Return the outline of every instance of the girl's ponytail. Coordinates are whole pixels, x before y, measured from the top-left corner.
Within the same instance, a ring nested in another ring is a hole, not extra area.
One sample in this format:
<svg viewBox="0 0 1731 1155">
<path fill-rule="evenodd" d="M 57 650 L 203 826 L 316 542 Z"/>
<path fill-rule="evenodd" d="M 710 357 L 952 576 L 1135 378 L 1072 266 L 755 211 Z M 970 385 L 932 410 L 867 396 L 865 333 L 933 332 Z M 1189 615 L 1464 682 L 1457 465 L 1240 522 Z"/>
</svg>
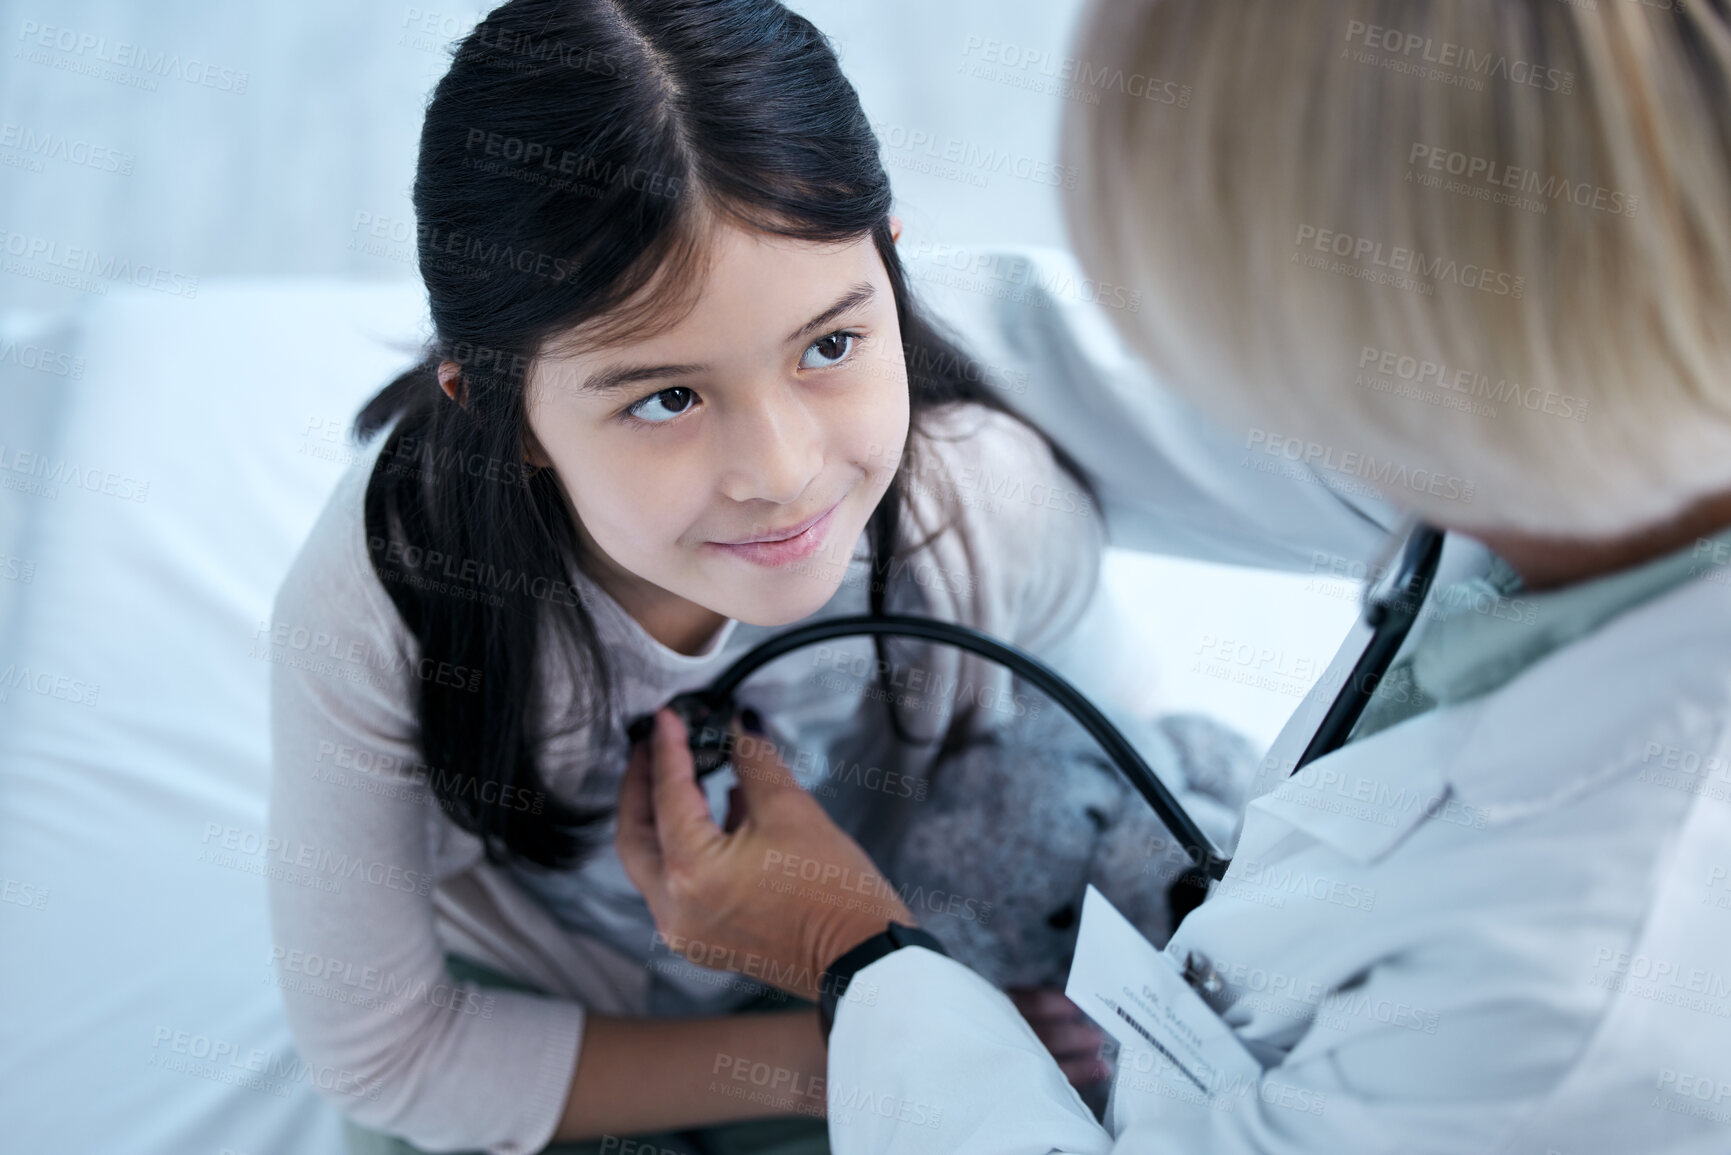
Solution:
<svg viewBox="0 0 1731 1155">
<path fill-rule="evenodd" d="M 368 441 L 394 418 L 418 405 L 426 406 L 433 400 L 432 393 L 441 391 L 437 376 L 438 357 L 430 352 L 424 360 L 397 376 L 366 403 L 354 420 L 352 431 L 356 441 Z"/>
</svg>

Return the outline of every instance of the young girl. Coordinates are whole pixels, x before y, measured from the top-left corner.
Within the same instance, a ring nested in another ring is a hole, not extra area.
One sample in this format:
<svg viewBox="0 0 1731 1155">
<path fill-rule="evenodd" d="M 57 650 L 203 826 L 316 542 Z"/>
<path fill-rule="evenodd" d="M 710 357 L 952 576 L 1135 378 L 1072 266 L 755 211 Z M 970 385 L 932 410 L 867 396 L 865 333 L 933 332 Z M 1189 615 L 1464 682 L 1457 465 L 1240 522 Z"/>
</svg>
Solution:
<svg viewBox="0 0 1731 1155">
<path fill-rule="evenodd" d="M 762 991 L 684 962 L 702 949 L 662 942 L 610 844 L 628 722 L 712 677 L 770 631 L 814 615 L 910 611 L 962 621 L 1038 651 L 1061 639 L 1092 593 L 1102 535 L 1079 474 L 996 400 L 979 371 L 918 313 L 896 251 L 890 189 L 862 109 L 821 34 L 772 0 L 512 0 L 463 40 L 427 111 L 413 194 L 434 331 L 427 358 L 376 395 L 356 421 L 370 451 L 341 482 L 288 576 L 275 604 L 271 832 L 281 865 L 270 881 L 277 975 L 300 1052 L 350 1118 L 355 1150 L 534 1152 L 556 1139 L 623 1151 L 619 1135 L 709 1130 L 655 1141 L 667 1150 L 822 1150 L 824 1054 L 811 1010 L 741 1013 Z M 935 741 L 964 722 L 1019 712 L 1001 677 L 945 652 L 858 642 L 785 658 L 748 683 L 745 696 L 814 786 L 848 777 L 858 798 L 917 796 Z M 717 1126 L 772 1115 L 775 1125 Z"/>
</svg>

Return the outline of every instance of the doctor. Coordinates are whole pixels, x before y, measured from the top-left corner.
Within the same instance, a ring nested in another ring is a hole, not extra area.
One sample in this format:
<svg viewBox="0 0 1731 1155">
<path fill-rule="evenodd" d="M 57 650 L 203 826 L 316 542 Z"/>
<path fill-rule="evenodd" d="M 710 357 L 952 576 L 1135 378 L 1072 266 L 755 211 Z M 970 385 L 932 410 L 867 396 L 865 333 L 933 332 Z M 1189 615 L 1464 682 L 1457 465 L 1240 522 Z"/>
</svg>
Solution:
<svg viewBox="0 0 1731 1155">
<path fill-rule="evenodd" d="M 1134 290 L 1104 312 L 1170 388 L 1210 410 L 1237 438 L 1160 442 L 1146 501 L 1171 500 L 1173 535 L 1240 534 L 1266 511 L 1231 508 L 1236 479 L 1288 476 L 1307 494 L 1371 492 L 1489 551 L 1437 591 L 1350 743 L 1291 778 L 1277 759 L 1246 816 L 1230 872 L 1167 948 L 1211 967 L 1215 1021 L 1261 1072 L 1246 1085 L 1186 1089 L 1159 1056 L 1126 1045 L 1105 1127 L 1097 1124 L 1013 1004 L 974 974 L 896 928 L 918 922 L 890 893 L 860 885 L 875 869 L 772 758 L 742 744 L 743 806 L 724 833 L 711 819 L 670 715 L 634 758 L 621 801 L 620 851 L 663 931 L 761 960 L 791 960 L 783 985 L 815 999 L 836 990 L 827 1087 L 833 1149 L 845 1153 L 1364 1152 L 1674 1153 L 1731 1151 L 1731 273 L 1731 33 L 1723 2 L 1558 4 L 1550 0 L 1113 0 L 1084 18 L 1076 82 L 1101 98 L 1070 103 L 1066 155 L 1084 174 L 1066 207 L 1090 283 Z M 1008 355 L 1068 349 L 1099 314 L 1073 305 L 994 314 Z M 1343 541 L 1325 502 L 1294 502 L 1317 518 L 1271 533 Z M 769 885 L 765 867 L 797 855 L 827 868 L 795 887 Z M 1065 371 L 1101 368 L 1078 354 Z"/>
</svg>

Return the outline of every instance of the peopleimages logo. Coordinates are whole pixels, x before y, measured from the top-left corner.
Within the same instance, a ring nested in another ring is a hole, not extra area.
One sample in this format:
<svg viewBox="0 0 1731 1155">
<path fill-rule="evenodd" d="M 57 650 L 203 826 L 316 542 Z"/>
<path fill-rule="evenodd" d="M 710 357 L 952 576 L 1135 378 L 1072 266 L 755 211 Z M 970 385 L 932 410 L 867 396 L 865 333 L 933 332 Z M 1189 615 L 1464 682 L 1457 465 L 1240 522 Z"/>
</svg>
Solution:
<svg viewBox="0 0 1731 1155">
<path fill-rule="evenodd" d="M 65 675 L 43 670 L 33 670 L 27 666 L 13 663 L 0 670 L 0 702 L 6 702 L 13 690 L 22 690 L 92 708 L 97 704 L 100 686 Z"/>
<path fill-rule="evenodd" d="M 1585 420 L 1591 406 L 1587 399 L 1501 378 L 1494 381 L 1484 373 L 1425 358 L 1419 358 L 1365 344 L 1361 349 L 1358 364 L 1360 370 L 1369 369 L 1382 376 L 1409 383 L 1420 389 L 1432 388 L 1464 397 L 1551 415 L 1566 420 Z M 1488 415 L 1495 416 L 1493 408 Z"/>
<path fill-rule="evenodd" d="M 1463 263 L 1456 260 L 1343 232 L 1301 223 L 1294 241 L 1295 250 L 1309 249 L 1357 266 L 1415 278 L 1422 284 L 1451 283 L 1465 288 L 1518 299 L 1524 295 L 1524 277 L 1472 263 Z M 1294 252 L 1293 261 L 1300 261 L 1304 253 Z"/>
<path fill-rule="evenodd" d="M 1466 479 L 1375 457 L 1358 451 L 1342 451 L 1327 445 L 1254 428 L 1247 434 L 1246 449 L 1255 451 L 1264 458 L 1362 479 L 1385 495 L 1405 491 L 1470 503 L 1475 495 L 1475 483 Z"/>
<path fill-rule="evenodd" d="M 120 282 L 189 299 L 197 297 L 198 277 L 81 246 L 65 245 L 54 239 L 26 234 L 0 227 L 0 253 L 17 260 L 6 262 L 6 271 L 47 280 L 58 277 L 70 287 L 106 294 L 108 282 Z"/>
<path fill-rule="evenodd" d="M 73 165 L 124 176 L 132 174 L 135 158 L 133 154 L 120 152 L 114 148 L 8 121 L 0 124 L 0 148 L 13 149 L 35 160 L 57 160 Z"/>
<path fill-rule="evenodd" d="M 154 78 L 174 78 L 193 85 L 239 94 L 247 92 L 249 72 L 207 63 L 191 57 L 183 57 L 177 52 L 153 51 L 148 47 L 124 41 L 110 42 L 108 38 L 70 28 L 45 25 L 27 19 L 22 21 L 17 39 L 24 45 L 18 55 L 28 52 L 33 63 L 49 64 L 77 72 L 87 71 L 108 79 L 121 79 L 112 69 L 132 70 L 145 75 L 133 79 L 152 83 L 137 86 L 155 90 Z M 59 62 L 33 49 L 51 49 L 64 54 Z M 97 69 L 98 65 L 111 66 L 107 73 Z"/>
<path fill-rule="evenodd" d="M 44 454 L 0 444 L 0 487 L 20 490 L 50 499 L 56 499 L 62 486 L 140 503 L 148 500 L 149 482 L 63 458 L 51 458 Z M 20 474 L 22 479 L 5 475 Z"/>
<path fill-rule="evenodd" d="M 1573 181 L 1526 167 L 1510 165 L 1488 158 L 1416 141 L 1409 152 L 1408 164 L 1489 188 L 1508 190 L 1547 201 L 1563 200 L 1578 207 L 1589 208 L 1615 215 L 1634 215 L 1639 203 L 1638 196 L 1581 181 Z M 1414 178 L 1409 170 L 1409 181 Z"/>
<path fill-rule="evenodd" d="M 0 339 L 0 365 L 13 364 L 23 368 L 58 376 L 76 379 L 83 377 L 86 361 L 84 357 L 38 345 Z"/>
<path fill-rule="evenodd" d="M 1483 80 L 1494 79 L 1565 95 L 1574 93 L 1575 73 L 1488 51 L 1481 51 L 1459 43 L 1356 20 L 1348 20 L 1345 39 L 1348 47 L 1342 52 L 1355 61 L 1459 84 L 1470 81 L 1472 90 L 1482 90 Z"/>
</svg>

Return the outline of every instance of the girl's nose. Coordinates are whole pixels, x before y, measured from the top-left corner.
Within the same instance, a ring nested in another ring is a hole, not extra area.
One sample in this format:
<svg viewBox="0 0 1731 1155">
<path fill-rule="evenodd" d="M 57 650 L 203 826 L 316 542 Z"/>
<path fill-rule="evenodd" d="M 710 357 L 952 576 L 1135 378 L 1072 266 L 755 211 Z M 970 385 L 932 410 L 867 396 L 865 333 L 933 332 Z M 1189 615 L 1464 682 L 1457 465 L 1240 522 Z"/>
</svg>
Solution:
<svg viewBox="0 0 1731 1155">
<path fill-rule="evenodd" d="M 721 486 L 722 493 L 735 502 L 765 501 L 783 505 L 797 501 L 823 469 L 823 432 L 817 420 L 805 407 L 791 401 L 773 401 L 757 405 L 740 417 L 726 432 L 721 450 L 724 458 Z"/>
</svg>

